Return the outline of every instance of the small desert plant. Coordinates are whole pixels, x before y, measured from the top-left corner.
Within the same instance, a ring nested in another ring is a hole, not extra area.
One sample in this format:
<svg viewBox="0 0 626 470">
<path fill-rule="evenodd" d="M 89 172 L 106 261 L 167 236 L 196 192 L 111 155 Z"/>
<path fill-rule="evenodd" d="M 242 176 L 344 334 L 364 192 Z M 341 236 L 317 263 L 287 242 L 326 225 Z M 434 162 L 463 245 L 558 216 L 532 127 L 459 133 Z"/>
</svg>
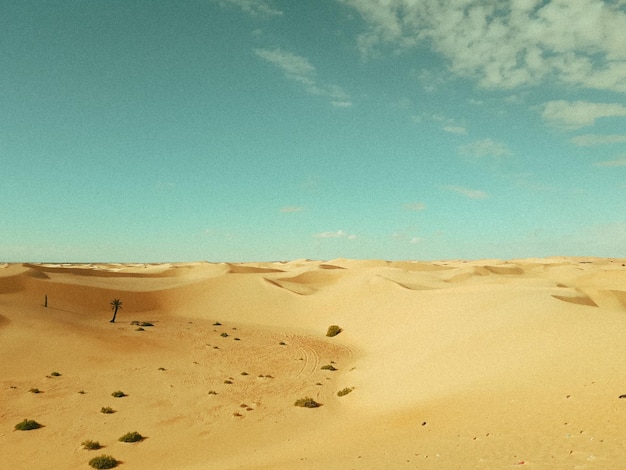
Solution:
<svg viewBox="0 0 626 470">
<path fill-rule="evenodd" d="M 52 372 L 50 375 L 54 377 L 58 377 L 62 375 L 58 372 Z"/>
<path fill-rule="evenodd" d="M 217 392 L 213 390 L 211 390 L 207 393 L 210 395 L 217 395 Z"/>
<path fill-rule="evenodd" d="M 340 397 L 344 396 L 348 394 L 354 390 L 355 389 L 351 387 L 347 387 L 337 392 L 337 395 Z"/>
<path fill-rule="evenodd" d="M 158 370 L 160 371 L 164 371 L 167 370 L 163 367 L 159 367 Z"/>
<path fill-rule="evenodd" d="M 240 338 L 236 337 L 233 339 L 236 341 L 240 341 Z"/>
<path fill-rule="evenodd" d="M 219 321 L 215 321 L 217 322 L 213 323 L 213 326 L 220 326 L 222 325 Z"/>
<path fill-rule="evenodd" d="M 322 405 L 309 397 L 305 397 L 305 398 L 298 399 L 294 404 L 294 406 L 310 408 L 316 408 Z"/>
<path fill-rule="evenodd" d="M 118 390 L 118 391 L 113 392 L 111 395 L 114 397 L 126 397 L 127 395 L 123 392 Z"/>
<path fill-rule="evenodd" d="M 331 325 L 330 327 L 329 325 L 326 335 L 328 337 L 333 337 L 337 335 L 342 332 L 342 328 L 341 328 L 337 325 Z"/>
<path fill-rule="evenodd" d="M 114 411 L 111 407 L 102 407 L 100 411 L 104 414 L 111 414 L 115 413 L 115 409 Z"/>
<path fill-rule="evenodd" d="M 226 380 L 225 379 L 224 384 L 232 384 L 234 383 L 230 380 Z"/>
<path fill-rule="evenodd" d="M 93 468 L 98 469 L 109 469 L 114 468 L 118 465 L 118 461 L 110 455 L 101 455 L 93 458 L 89 461 L 89 465 Z"/>
<path fill-rule="evenodd" d="M 224 332 L 220 334 L 220 336 L 225 338 L 229 336 L 226 332 Z"/>
<path fill-rule="evenodd" d="M 245 376 L 250 375 L 248 373 L 244 371 L 244 372 L 241 373 L 242 376 Z"/>
<path fill-rule="evenodd" d="M 13 429 L 18 430 L 24 431 L 37 429 L 43 426 L 34 420 L 24 419 L 23 421 L 15 425 Z"/>
<path fill-rule="evenodd" d="M 321 367 L 322 370 L 326 370 L 333 371 L 339 370 L 332 365 L 333 364 L 329 364 Z"/>
<path fill-rule="evenodd" d="M 78 391 L 79 394 L 85 394 L 87 393 L 83 390 Z"/>
<path fill-rule="evenodd" d="M 40 389 L 36 388 L 32 388 L 28 391 L 31 393 L 38 394 L 43 392 Z"/>
<path fill-rule="evenodd" d="M 96 450 L 101 448 L 102 447 L 98 441 L 86 440 L 81 443 L 81 446 L 86 450 Z"/>
<path fill-rule="evenodd" d="M 139 327 L 134 330 L 136 331 L 144 331 L 146 330 L 142 327 Z"/>
<path fill-rule="evenodd" d="M 133 432 L 129 432 L 122 436 L 118 439 L 120 442 L 129 442 L 127 443 L 137 442 L 143 440 L 144 438 L 142 435 L 135 431 Z"/>
</svg>

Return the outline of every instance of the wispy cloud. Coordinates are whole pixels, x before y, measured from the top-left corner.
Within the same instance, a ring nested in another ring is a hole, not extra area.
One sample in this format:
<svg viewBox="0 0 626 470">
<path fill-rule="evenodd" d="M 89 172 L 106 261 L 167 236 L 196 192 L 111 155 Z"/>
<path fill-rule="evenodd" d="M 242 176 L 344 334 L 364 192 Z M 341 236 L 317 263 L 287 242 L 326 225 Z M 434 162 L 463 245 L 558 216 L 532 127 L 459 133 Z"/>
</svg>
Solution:
<svg viewBox="0 0 626 470">
<path fill-rule="evenodd" d="M 263 0 L 220 0 L 219 2 L 221 6 L 231 5 L 239 8 L 246 13 L 255 16 L 279 16 L 284 13 L 280 10 L 273 7 L 270 2 Z"/>
<path fill-rule="evenodd" d="M 491 139 L 483 139 L 459 146 L 458 150 L 461 155 L 480 158 L 485 157 L 501 157 L 509 155 L 512 153 L 508 146 L 504 143 L 495 141 Z"/>
<path fill-rule="evenodd" d="M 420 202 L 410 202 L 412 203 L 407 203 L 402 206 L 405 210 L 417 212 L 422 211 L 426 208 L 425 204 L 424 204 Z"/>
<path fill-rule="evenodd" d="M 579 101 L 571 102 L 562 100 L 546 102 L 543 107 L 542 116 L 546 122 L 556 127 L 572 130 L 594 125 L 596 120 L 600 118 L 622 116 L 626 116 L 626 106 L 615 103 L 600 103 L 584 101 Z"/>
<path fill-rule="evenodd" d="M 487 193 L 481 190 L 472 189 L 460 186 L 452 185 L 444 185 L 443 189 L 457 193 L 471 199 L 483 199 L 488 197 Z"/>
<path fill-rule="evenodd" d="M 610 144 L 622 143 L 626 142 L 626 135 L 606 135 L 586 134 L 573 137 L 572 141 L 575 145 L 584 147 L 591 146 Z"/>
<path fill-rule="evenodd" d="M 314 238 L 343 238 L 347 239 L 352 240 L 357 238 L 357 236 L 353 234 L 349 234 L 349 233 L 343 230 L 336 231 L 330 231 L 318 233 L 313 235 Z"/>
<path fill-rule="evenodd" d="M 467 135 L 467 129 L 462 126 L 448 125 L 441 128 L 446 132 L 461 135 Z"/>
<path fill-rule="evenodd" d="M 380 1 L 364 0 L 340 0 L 358 11 L 369 27 L 357 40 L 363 55 L 371 55 L 383 46 L 395 49 L 413 47 L 419 44 L 429 44 L 449 61 L 451 71 L 457 75 L 476 78 L 484 88 L 509 88 L 536 84 L 548 80 L 555 80 L 567 85 L 620 92 L 626 92 L 626 16 L 623 1 L 582 0 L 541 2 L 530 0 L 505 1 L 461 0 L 420 1 L 410 0 Z"/>
<path fill-rule="evenodd" d="M 307 58 L 298 55 L 280 48 L 266 49 L 259 48 L 254 50 L 256 55 L 277 67 L 282 71 L 286 78 L 302 85 L 307 92 L 313 95 L 322 96 L 330 99 L 331 104 L 336 107 L 350 107 L 352 103 L 350 96 L 340 87 L 336 85 L 322 82 L 318 77 L 316 69 Z"/>
<path fill-rule="evenodd" d="M 302 212 L 305 210 L 301 207 L 297 206 L 284 206 L 286 207 L 282 207 L 280 210 L 281 213 L 297 213 Z"/>
<path fill-rule="evenodd" d="M 626 167 L 626 156 L 621 157 L 623 158 L 614 159 L 616 160 L 605 161 L 599 162 L 595 164 L 596 166 L 605 167 L 622 167 L 622 166 Z"/>
</svg>

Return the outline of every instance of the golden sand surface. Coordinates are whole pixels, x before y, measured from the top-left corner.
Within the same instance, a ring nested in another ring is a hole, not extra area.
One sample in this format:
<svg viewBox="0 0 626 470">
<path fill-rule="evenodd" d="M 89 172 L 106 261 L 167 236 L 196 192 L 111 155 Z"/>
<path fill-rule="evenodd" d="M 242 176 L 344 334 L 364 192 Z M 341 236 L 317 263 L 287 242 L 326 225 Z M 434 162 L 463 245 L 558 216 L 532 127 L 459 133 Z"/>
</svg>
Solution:
<svg viewBox="0 0 626 470">
<path fill-rule="evenodd" d="M 86 469 L 91 458 L 105 453 L 117 458 L 121 469 L 453 469 L 468 468 L 605 469 L 624 468 L 626 413 L 626 367 L 626 259 L 558 258 L 421 262 L 337 259 L 328 261 L 299 260 L 271 263 L 69 264 L 0 264 L 0 442 L 2 469 Z M 23 419 L 34 419 L 44 427 L 26 432 L 13 429 Z M 119 442 L 118 437 L 135 430 L 145 438 L 135 443 Z M 308 396 L 322 405 L 316 408 L 296 407 L 294 401 Z M 110 323 L 112 299 L 123 301 L 115 323 Z M 87 439 L 100 442 L 101 450 L 84 450 L 80 444 Z M 343 332 L 333 337 L 325 336 L 329 325 L 339 325 Z M 119 389 L 127 395 L 116 399 L 111 393 Z M 101 407 L 111 407 L 115 413 L 101 414 Z"/>
</svg>

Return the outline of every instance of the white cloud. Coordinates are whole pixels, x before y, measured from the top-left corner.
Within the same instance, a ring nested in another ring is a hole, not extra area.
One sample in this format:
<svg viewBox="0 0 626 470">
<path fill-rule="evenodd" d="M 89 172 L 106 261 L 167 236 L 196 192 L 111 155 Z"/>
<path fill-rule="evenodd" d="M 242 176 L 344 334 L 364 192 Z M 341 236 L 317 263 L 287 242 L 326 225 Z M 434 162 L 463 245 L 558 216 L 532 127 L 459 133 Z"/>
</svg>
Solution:
<svg viewBox="0 0 626 470">
<path fill-rule="evenodd" d="M 467 130 L 464 126 L 447 125 L 442 128 L 445 132 L 462 135 L 467 135 Z"/>
<path fill-rule="evenodd" d="M 608 161 L 604 161 L 596 163 L 596 166 L 605 167 L 622 167 L 622 166 L 626 167 L 626 156 L 624 156 L 624 157 L 613 160 Z"/>
<path fill-rule="evenodd" d="M 339 0 L 358 11 L 369 27 L 358 39 L 358 46 L 365 56 L 374 54 L 381 46 L 388 46 L 396 50 L 421 44 L 428 44 L 448 60 L 450 70 L 457 75 L 476 78 L 484 88 L 510 88 L 553 80 L 569 85 L 621 92 L 626 92 L 626 14 L 624 3 L 607 0 L 554 0 L 550 1 L 526 0 L 449 0 L 429 1 L 407 0 Z"/>
<path fill-rule="evenodd" d="M 412 202 L 403 205 L 403 208 L 410 211 L 421 211 L 425 209 L 426 208 L 425 204 L 424 204 L 420 202 Z"/>
<path fill-rule="evenodd" d="M 350 96 L 340 87 L 336 85 L 323 83 L 318 79 L 316 69 L 306 58 L 280 48 L 272 49 L 254 49 L 256 55 L 277 67 L 283 72 L 286 78 L 301 84 L 307 92 L 314 95 L 327 97 L 331 100 L 331 104 L 336 107 L 348 107 L 352 105 Z"/>
<path fill-rule="evenodd" d="M 626 106 L 615 103 L 599 103 L 583 101 L 570 102 L 562 100 L 546 102 L 543 108 L 542 115 L 543 119 L 551 125 L 565 129 L 577 129 L 588 126 L 593 126 L 597 119 L 605 117 L 626 116 Z"/>
<path fill-rule="evenodd" d="M 275 8 L 268 2 L 264 0 L 220 0 L 220 6 L 232 5 L 241 9 L 245 13 L 255 16 L 279 16 L 283 14 L 283 12 Z"/>
<path fill-rule="evenodd" d="M 501 157 L 509 155 L 512 153 L 506 144 L 489 139 L 483 139 L 459 146 L 458 149 L 460 154 L 468 156 L 481 158 L 490 156 L 495 157 Z"/>
<path fill-rule="evenodd" d="M 606 135 L 586 134 L 573 137 L 572 141 L 575 145 L 584 147 L 591 146 L 607 144 L 623 143 L 626 142 L 626 135 Z"/>
<path fill-rule="evenodd" d="M 337 231 L 331 231 L 318 233 L 313 235 L 314 238 L 345 238 L 351 240 L 355 239 L 358 237 L 356 235 L 347 233 L 347 232 L 343 230 L 339 230 Z"/>
<path fill-rule="evenodd" d="M 471 199 L 483 199 L 488 197 L 488 194 L 484 191 L 467 188 L 461 186 L 451 185 L 446 185 L 442 188 L 450 191 L 455 192 L 464 196 Z"/>
<path fill-rule="evenodd" d="M 303 212 L 304 209 L 302 207 L 296 206 L 285 206 L 287 207 L 282 207 L 280 210 L 280 212 L 285 213 L 294 213 Z"/>
</svg>

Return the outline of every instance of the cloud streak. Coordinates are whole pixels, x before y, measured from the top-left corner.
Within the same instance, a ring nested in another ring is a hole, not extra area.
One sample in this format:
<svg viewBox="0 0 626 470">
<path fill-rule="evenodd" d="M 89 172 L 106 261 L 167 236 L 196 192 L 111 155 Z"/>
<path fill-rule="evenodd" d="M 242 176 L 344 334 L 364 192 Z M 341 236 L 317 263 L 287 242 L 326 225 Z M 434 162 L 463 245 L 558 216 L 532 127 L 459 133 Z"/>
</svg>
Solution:
<svg viewBox="0 0 626 470">
<path fill-rule="evenodd" d="M 586 134 L 573 137 L 572 141 L 575 145 L 580 146 L 587 147 L 608 144 L 613 144 L 622 143 L 626 142 L 626 135 L 606 135 Z"/>
<path fill-rule="evenodd" d="M 253 16 L 281 16 L 283 12 L 273 7 L 270 3 L 263 0 L 220 0 L 220 5 L 223 6 L 229 5 L 236 6 L 244 12 Z"/>
<path fill-rule="evenodd" d="M 529 0 L 497 0 L 490 2 L 479 0 L 450 0 L 428 1 L 402 0 L 389 1 L 377 0 L 339 0 L 355 9 L 367 23 L 369 29 L 358 37 L 358 44 L 363 56 L 370 56 L 383 46 L 400 49 L 423 44 L 429 45 L 447 59 L 451 71 L 459 76 L 476 78 L 482 87 L 509 89 L 525 85 L 535 85 L 548 80 L 555 80 L 567 85 L 626 93 L 626 15 L 623 2 L 595 0 L 555 0 L 548 2 Z"/>
<path fill-rule="evenodd" d="M 600 103 L 584 101 L 580 101 L 570 102 L 562 100 L 548 102 L 544 104 L 542 114 L 543 119 L 548 123 L 553 126 L 569 130 L 573 130 L 595 125 L 596 119 L 621 116 L 626 116 L 626 107 L 620 104 L 608 103 Z"/>
<path fill-rule="evenodd" d="M 280 48 L 267 49 L 259 48 L 254 50 L 256 55 L 275 66 L 282 71 L 285 77 L 290 80 L 300 84 L 310 94 L 329 98 L 332 105 L 336 107 L 350 107 L 352 103 L 350 96 L 339 86 L 322 82 L 318 77 L 316 69 L 307 58 L 298 55 Z"/>
<path fill-rule="evenodd" d="M 486 157 L 501 157 L 509 155 L 512 153 L 506 144 L 489 139 L 483 139 L 459 146 L 458 149 L 460 154 L 462 155 L 479 158 Z"/>
<path fill-rule="evenodd" d="M 472 189 L 460 186 L 452 185 L 444 185 L 443 189 L 454 192 L 458 194 L 462 195 L 470 199 L 484 199 L 488 197 L 487 193 L 481 190 Z"/>
<path fill-rule="evenodd" d="M 330 231 L 318 233 L 313 235 L 314 238 L 344 238 L 350 240 L 356 239 L 358 237 L 354 234 L 350 234 L 342 229 L 337 231 Z"/>
</svg>

